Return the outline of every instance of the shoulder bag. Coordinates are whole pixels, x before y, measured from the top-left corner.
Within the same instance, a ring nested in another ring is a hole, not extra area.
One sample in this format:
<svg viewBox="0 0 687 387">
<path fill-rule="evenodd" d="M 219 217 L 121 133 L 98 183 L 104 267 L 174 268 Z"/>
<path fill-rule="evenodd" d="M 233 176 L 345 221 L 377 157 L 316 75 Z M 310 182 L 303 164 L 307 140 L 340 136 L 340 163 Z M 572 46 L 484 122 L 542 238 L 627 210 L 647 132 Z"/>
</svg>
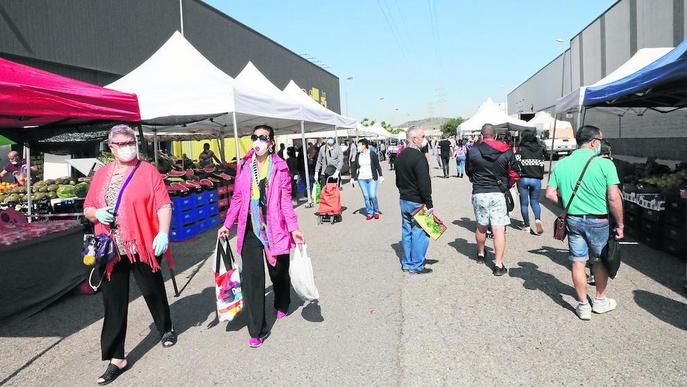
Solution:
<svg viewBox="0 0 687 387">
<path fill-rule="evenodd" d="M 554 224 L 554 228 L 553 235 L 554 239 L 564 241 L 567 235 L 566 222 L 569 209 L 576 195 L 576 193 L 581 184 L 583 178 L 592 160 L 599 156 L 595 155 L 588 160 L 583 169 L 580 176 L 577 181 L 572 193 L 571 197 L 562 214 L 555 219 Z"/>
</svg>

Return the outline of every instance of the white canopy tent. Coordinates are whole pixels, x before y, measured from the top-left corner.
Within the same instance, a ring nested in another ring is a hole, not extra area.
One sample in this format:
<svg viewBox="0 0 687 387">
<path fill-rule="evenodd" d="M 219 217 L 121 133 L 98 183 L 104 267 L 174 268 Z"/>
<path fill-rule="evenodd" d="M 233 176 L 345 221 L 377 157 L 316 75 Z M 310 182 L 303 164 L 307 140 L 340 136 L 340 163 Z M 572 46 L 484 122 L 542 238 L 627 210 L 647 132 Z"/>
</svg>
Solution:
<svg viewBox="0 0 687 387">
<path fill-rule="evenodd" d="M 666 54 L 674 48 L 644 48 L 639 50 L 627 61 L 617 69 L 600 80 L 591 85 L 581 87 L 564 96 L 557 100 L 555 111 L 557 113 L 572 111 L 579 111 L 582 107 L 586 89 L 588 87 L 605 85 L 623 78 L 638 71 Z"/>
<path fill-rule="evenodd" d="M 527 122 L 528 125 L 536 127 L 538 131 L 551 131 L 555 126 L 559 132 L 571 133 L 573 131 L 573 127 L 571 123 L 567 121 L 555 119 L 552 115 L 545 111 L 537 112 L 533 118 Z M 574 137 L 574 133 L 573 135 L 568 137 Z"/>
<path fill-rule="evenodd" d="M 487 100 L 483 102 L 473 116 L 459 125 L 458 129 L 458 133 L 462 135 L 470 133 L 479 132 L 485 123 L 489 123 L 496 125 L 507 123 L 523 126 L 530 126 L 528 123 L 522 120 L 508 116 L 490 97 Z"/>
</svg>

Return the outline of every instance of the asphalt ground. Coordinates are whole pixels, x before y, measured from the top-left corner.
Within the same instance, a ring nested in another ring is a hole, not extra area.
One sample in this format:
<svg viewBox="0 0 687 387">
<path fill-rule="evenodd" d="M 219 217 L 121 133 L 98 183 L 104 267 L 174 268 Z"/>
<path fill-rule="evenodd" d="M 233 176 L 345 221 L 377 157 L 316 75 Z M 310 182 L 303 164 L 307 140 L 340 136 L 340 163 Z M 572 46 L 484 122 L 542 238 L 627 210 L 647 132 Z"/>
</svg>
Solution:
<svg viewBox="0 0 687 387">
<path fill-rule="evenodd" d="M 272 334 L 259 350 L 247 347 L 248 336 L 243 316 L 230 323 L 217 323 L 211 268 L 216 237 L 212 231 L 186 242 L 173 244 L 181 296 L 175 299 L 167 270 L 165 276 L 178 343 L 173 348 L 162 349 L 148 310 L 133 280 L 126 347 L 131 368 L 112 385 L 129 386 L 216 385 L 420 385 L 687 385 L 687 303 L 682 289 L 685 273 L 685 262 L 642 245 L 623 246 L 623 265 L 618 277 L 610 283 L 609 295 L 618 301 L 618 308 L 606 315 L 593 315 L 591 322 L 578 320 L 574 313 L 575 302 L 565 244 L 549 236 L 554 216 L 549 206 L 542 211 L 546 234 L 534 237 L 519 230 L 521 223 L 517 204 L 507 233 L 506 276 L 494 278 L 488 265 L 475 263 L 474 218 L 470 202 L 471 187 L 467 179 L 433 177 L 436 214 L 449 226 L 445 235 L 430 244 L 428 258 L 433 260 L 433 273 L 413 276 L 400 271 L 400 214 L 393 174 L 383 162 L 386 181 L 379 186 L 382 219 L 367 221 L 359 210 L 363 207 L 361 191 L 347 184 L 342 192 L 343 222 L 318 225 L 312 209 L 297 208 L 321 297 L 319 303 L 305 305 L 294 294 L 288 318 L 276 322 L 271 310 L 271 287 L 265 289 Z M 105 369 L 106 363 L 100 361 L 99 337 L 102 324 L 102 302 L 100 294 L 93 296 L 71 295 L 27 320 L 0 328 L 0 384 L 23 386 L 90 386 Z"/>
</svg>

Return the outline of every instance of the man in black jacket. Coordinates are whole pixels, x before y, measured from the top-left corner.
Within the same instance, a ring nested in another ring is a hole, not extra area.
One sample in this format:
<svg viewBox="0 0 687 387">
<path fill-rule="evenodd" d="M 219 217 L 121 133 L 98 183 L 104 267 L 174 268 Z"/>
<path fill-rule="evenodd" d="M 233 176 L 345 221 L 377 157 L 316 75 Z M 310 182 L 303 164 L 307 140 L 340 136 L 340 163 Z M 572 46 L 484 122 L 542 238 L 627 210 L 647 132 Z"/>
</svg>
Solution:
<svg viewBox="0 0 687 387">
<path fill-rule="evenodd" d="M 510 220 L 504 195 L 504 191 L 509 189 L 510 185 L 509 178 L 517 176 L 519 169 L 512 150 L 507 144 L 496 140 L 495 128 L 490 124 L 484 124 L 481 131 L 482 141 L 469 150 L 466 162 L 466 172 L 473 185 L 472 201 L 477 223 L 475 236 L 478 247 L 477 262 L 485 262 L 485 246 L 487 229 L 491 225 L 494 236 L 495 264 L 493 268 L 493 275 L 498 276 L 506 275 L 507 271 L 504 265 L 505 239 L 505 227 L 510 224 Z"/>
<path fill-rule="evenodd" d="M 430 268 L 425 268 L 425 256 L 429 243 L 429 236 L 415 221 L 411 214 L 424 204 L 427 214 L 431 214 L 433 210 L 431 183 L 427 158 L 420 150 L 425 136 L 422 128 L 412 127 L 406 132 L 408 147 L 397 156 L 396 163 L 396 184 L 400 194 L 400 205 L 402 216 L 402 235 L 403 257 L 401 261 L 401 269 L 412 274 L 423 274 L 431 272 Z"/>
</svg>

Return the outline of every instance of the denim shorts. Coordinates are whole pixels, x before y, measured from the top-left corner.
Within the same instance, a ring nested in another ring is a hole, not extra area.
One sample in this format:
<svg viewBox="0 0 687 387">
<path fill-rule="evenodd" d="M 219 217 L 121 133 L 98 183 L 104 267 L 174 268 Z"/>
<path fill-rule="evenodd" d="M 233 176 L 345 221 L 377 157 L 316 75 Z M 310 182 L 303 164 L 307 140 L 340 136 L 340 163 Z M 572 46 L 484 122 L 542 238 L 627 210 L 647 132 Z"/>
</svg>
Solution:
<svg viewBox="0 0 687 387">
<path fill-rule="evenodd" d="M 590 256 L 595 260 L 599 258 L 603 249 L 606 245 L 609 237 L 609 223 L 608 219 L 590 218 L 585 218 L 577 216 L 568 216 L 566 224 L 568 235 L 569 254 L 570 253 L 569 259 L 574 262 L 587 262 Z"/>
<path fill-rule="evenodd" d="M 504 194 L 500 192 L 494 193 L 480 193 L 472 195 L 472 204 L 474 209 L 476 220 L 479 225 L 486 226 L 490 225 L 495 226 L 505 226 L 510 224 L 510 220 L 505 199 Z"/>
</svg>

